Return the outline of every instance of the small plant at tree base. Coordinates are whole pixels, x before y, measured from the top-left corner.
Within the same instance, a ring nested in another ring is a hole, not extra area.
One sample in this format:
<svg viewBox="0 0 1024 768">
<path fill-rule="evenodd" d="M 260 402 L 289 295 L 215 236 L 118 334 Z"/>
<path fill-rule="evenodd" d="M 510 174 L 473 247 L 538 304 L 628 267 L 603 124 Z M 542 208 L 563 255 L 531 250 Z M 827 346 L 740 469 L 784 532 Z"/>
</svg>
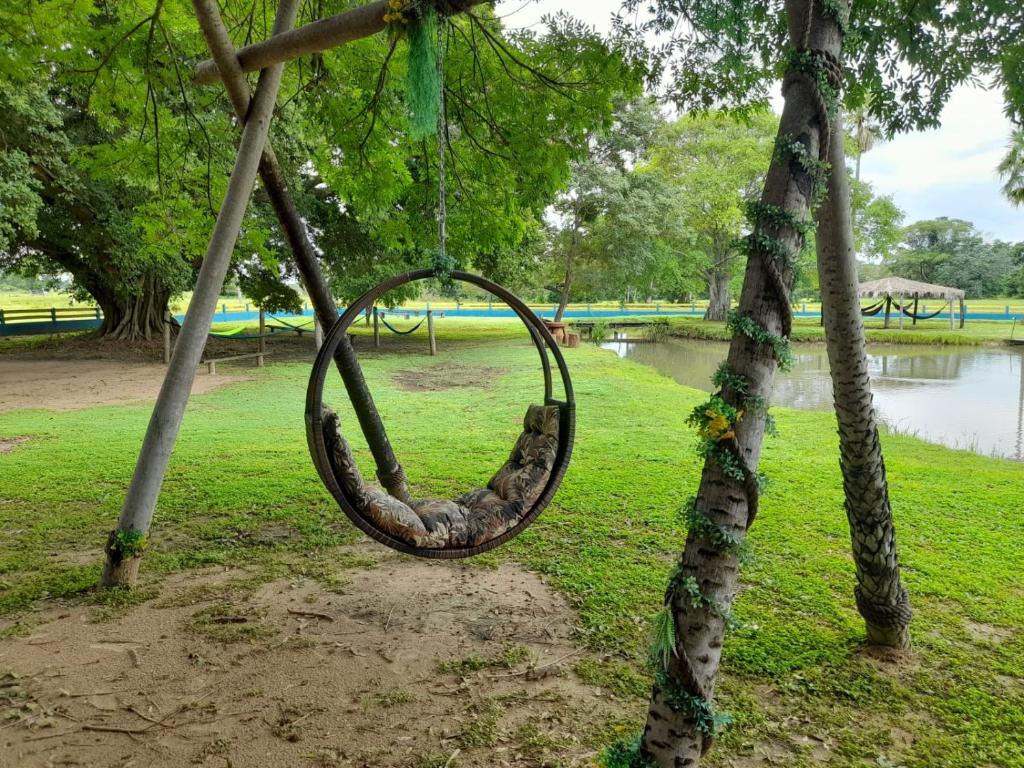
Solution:
<svg viewBox="0 0 1024 768">
<path fill-rule="evenodd" d="M 600 758 L 600 765 L 604 768 L 656 768 L 656 764 L 642 756 L 640 739 L 637 738 L 630 741 L 617 743 L 606 749 Z"/>
<path fill-rule="evenodd" d="M 127 531 L 117 530 L 111 532 L 107 546 L 108 552 L 115 557 L 118 562 L 139 557 L 143 554 L 149 543 L 149 538 L 146 533 L 132 529 Z"/>
</svg>

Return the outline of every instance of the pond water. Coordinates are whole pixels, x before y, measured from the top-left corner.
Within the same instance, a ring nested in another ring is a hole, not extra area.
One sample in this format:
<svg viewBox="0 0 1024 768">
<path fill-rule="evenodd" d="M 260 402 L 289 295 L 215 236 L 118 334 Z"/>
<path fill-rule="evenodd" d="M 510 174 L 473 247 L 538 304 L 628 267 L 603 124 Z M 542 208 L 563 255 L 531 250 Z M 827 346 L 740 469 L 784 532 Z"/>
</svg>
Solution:
<svg viewBox="0 0 1024 768">
<path fill-rule="evenodd" d="M 1024 460 L 1024 347 L 979 347 L 893 346 L 873 345 L 868 350 L 875 406 L 881 419 L 892 429 L 930 441 L 983 454 Z M 725 343 L 673 339 L 657 343 L 606 342 L 602 346 L 624 356 L 653 367 L 684 385 L 711 391 L 711 377 L 728 352 Z M 833 410 L 831 384 L 825 345 L 795 345 L 793 370 L 777 375 L 772 404 L 808 410 Z"/>
</svg>

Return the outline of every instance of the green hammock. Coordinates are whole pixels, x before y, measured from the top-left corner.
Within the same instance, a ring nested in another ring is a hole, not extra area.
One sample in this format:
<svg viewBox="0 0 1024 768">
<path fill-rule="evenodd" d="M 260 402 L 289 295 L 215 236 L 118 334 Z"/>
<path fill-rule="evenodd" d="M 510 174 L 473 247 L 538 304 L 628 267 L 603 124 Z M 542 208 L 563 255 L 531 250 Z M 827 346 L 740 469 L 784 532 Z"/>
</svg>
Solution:
<svg viewBox="0 0 1024 768">
<path fill-rule="evenodd" d="M 211 330 L 209 335 L 220 338 L 233 338 L 244 332 L 247 327 L 243 325 L 226 331 L 219 331 L 215 332 Z"/>
</svg>

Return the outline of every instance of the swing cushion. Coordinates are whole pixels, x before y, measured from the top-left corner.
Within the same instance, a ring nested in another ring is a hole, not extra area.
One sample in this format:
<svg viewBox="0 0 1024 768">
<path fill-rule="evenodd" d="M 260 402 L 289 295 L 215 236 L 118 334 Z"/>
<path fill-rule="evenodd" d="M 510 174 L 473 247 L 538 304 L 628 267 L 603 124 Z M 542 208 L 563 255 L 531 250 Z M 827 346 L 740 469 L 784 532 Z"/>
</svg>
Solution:
<svg viewBox="0 0 1024 768">
<path fill-rule="evenodd" d="M 472 547 L 494 539 L 516 525 L 537 500 L 547 483 L 557 455 L 560 413 L 558 406 L 529 406 L 524 422 L 524 428 L 507 462 L 494 476 L 486 488 L 472 491 L 454 500 L 420 500 L 408 505 L 392 497 L 377 486 L 364 482 L 356 464 L 350 447 L 341 433 L 338 416 L 325 406 L 322 421 L 325 440 L 334 474 L 346 495 L 358 512 L 383 532 L 418 547 L 434 549 Z"/>
</svg>

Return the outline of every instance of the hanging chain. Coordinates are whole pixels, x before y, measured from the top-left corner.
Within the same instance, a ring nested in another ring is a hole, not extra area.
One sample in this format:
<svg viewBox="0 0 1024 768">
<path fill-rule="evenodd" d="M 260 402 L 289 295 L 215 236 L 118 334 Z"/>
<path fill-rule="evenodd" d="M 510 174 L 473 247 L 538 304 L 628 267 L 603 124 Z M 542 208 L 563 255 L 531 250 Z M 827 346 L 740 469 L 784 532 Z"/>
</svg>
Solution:
<svg viewBox="0 0 1024 768">
<path fill-rule="evenodd" d="M 438 252 L 437 267 L 443 279 L 449 278 L 452 268 L 448 261 L 447 246 L 446 174 L 447 125 L 444 68 L 444 34 L 446 22 L 445 15 L 438 11 L 437 34 L 437 67 L 439 87 L 439 106 L 437 132 L 439 161 L 438 168 L 439 192 L 438 219 Z"/>
</svg>

